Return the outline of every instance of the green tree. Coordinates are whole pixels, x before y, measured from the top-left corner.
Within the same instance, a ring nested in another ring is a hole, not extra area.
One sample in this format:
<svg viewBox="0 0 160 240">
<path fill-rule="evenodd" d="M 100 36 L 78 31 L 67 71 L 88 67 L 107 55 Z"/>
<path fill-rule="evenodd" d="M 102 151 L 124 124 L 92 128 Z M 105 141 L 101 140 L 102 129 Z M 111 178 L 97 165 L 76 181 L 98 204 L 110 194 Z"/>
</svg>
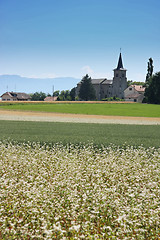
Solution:
<svg viewBox="0 0 160 240">
<path fill-rule="evenodd" d="M 146 83 L 142 82 L 138 82 L 130 80 L 127 81 L 127 86 L 129 87 L 131 85 L 142 85 L 142 86 Z"/>
<path fill-rule="evenodd" d="M 86 101 L 91 100 L 95 100 L 96 98 L 95 90 L 92 84 L 91 79 L 88 75 L 87 73 L 86 76 L 84 76 L 81 82 L 81 84 L 79 94 L 79 98 Z"/>
<path fill-rule="evenodd" d="M 55 91 L 54 90 L 53 97 L 56 96 L 58 97 L 60 92 L 59 90 Z"/>
<path fill-rule="evenodd" d="M 70 93 L 71 101 L 75 101 L 76 89 L 75 87 L 71 89 Z"/>
<path fill-rule="evenodd" d="M 31 94 L 31 101 L 44 101 L 45 97 L 46 99 L 46 94 L 42 92 L 36 92 L 33 94 Z"/>
<path fill-rule="evenodd" d="M 151 76 L 152 78 L 153 70 L 153 62 L 152 58 L 149 58 L 147 71 L 146 80 L 146 85 L 147 85 L 150 78 Z"/>
<path fill-rule="evenodd" d="M 160 72 L 157 72 L 157 73 L 153 75 L 153 76 L 148 79 L 145 91 L 145 96 L 144 94 L 145 98 L 144 101 L 148 103 L 155 104 L 160 104 Z"/>
<path fill-rule="evenodd" d="M 70 101 L 71 100 L 70 91 L 68 90 L 62 90 L 59 95 L 57 99 L 59 101 Z"/>
</svg>

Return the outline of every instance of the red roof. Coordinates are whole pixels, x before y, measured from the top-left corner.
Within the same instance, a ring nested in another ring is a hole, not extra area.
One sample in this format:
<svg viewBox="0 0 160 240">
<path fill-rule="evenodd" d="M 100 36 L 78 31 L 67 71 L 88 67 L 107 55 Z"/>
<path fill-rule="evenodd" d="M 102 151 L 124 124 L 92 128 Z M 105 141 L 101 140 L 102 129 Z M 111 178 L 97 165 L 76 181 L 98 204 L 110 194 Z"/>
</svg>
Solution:
<svg viewBox="0 0 160 240">
<path fill-rule="evenodd" d="M 145 92 L 145 87 L 144 87 L 141 85 L 131 85 L 131 87 L 134 87 L 137 92 Z"/>
<path fill-rule="evenodd" d="M 53 96 L 55 97 L 47 97 L 43 100 L 46 101 L 56 101 L 57 100 L 57 96 Z"/>
</svg>

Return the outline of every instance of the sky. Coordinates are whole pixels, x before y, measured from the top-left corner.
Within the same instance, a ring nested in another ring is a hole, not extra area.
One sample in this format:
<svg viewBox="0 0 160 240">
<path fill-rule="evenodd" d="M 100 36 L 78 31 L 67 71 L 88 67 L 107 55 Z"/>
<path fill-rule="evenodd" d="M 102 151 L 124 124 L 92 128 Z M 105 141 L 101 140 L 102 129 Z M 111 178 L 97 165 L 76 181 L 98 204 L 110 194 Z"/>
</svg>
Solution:
<svg viewBox="0 0 160 240">
<path fill-rule="evenodd" d="M 153 57 L 154 72 L 160 71 L 160 13 L 159 15 L 160 4 L 160 0 L 59 0 L 0 0 L 0 75 L 5 74 L 18 75 L 26 77 L 44 78 L 49 77 L 68 77 L 81 78 L 87 73 L 93 78 L 104 78 L 112 79 L 113 75 L 113 69 L 116 68 L 121 47 L 123 64 L 127 71 L 127 79 L 135 81 L 145 81 L 148 58 Z"/>
</svg>

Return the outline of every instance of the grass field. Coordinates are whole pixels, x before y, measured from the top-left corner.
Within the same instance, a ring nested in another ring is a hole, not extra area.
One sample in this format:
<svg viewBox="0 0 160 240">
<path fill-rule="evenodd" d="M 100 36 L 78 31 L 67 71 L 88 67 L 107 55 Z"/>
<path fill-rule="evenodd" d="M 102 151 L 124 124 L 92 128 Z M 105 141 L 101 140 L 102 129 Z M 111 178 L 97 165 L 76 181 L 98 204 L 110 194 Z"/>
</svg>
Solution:
<svg viewBox="0 0 160 240">
<path fill-rule="evenodd" d="M 70 123 L 38 122 L 11 121 L 10 121 L 0 121 L 0 140 L 4 140 L 9 139 L 20 142 L 24 142 L 28 141 L 33 142 L 39 142 L 43 143 L 45 142 L 53 144 L 61 141 L 64 145 L 69 143 L 76 144 L 92 143 L 99 146 L 102 145 L 107 146 L 111 143 L 121 147 L 124 144 L 135 146 L 138 146 L 142 144 L 146 147 L 160 147 L 160 125 L 155 125 L 151 126 L 151 125 L 146 126 L 142 125 L 129 125 L 107 124 L 100 124 Z"/>
<path fill-rule="evenodd" d="M 133 103 L 132 104 L 128 103 L 75 103 L 77 102 L 71 103 L 60 103 L 62 102 L 50 103 L 41 102 L 35 103 L 22 103 L 18 102 L 18 103 L 1 102 L 0 105 L 0 109 L 16 110 L 31 111 L 51 112 L 64 113 L 82 114 L 99 115 L 125 116 L 149 117 L 160 117 L 160 105 L 143 104 Z"/>
</svg>

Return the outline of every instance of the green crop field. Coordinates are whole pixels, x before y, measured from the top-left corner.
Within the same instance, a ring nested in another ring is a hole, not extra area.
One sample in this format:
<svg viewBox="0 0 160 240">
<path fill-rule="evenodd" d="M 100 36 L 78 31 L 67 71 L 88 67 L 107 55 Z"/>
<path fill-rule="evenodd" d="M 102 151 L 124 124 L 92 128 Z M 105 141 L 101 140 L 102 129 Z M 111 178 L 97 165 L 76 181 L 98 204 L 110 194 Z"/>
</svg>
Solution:
<svg viewBox="0 0 160 240">
<path fill-rule="evenodd" d="M 33 111 L 50 112 L 65 113 L 80 114 L 101 115 L 123 116 L 152 117 L 160 117 L 160 105 L 143 104 L 133 103 L 79 103 L 75 103 L 77 102 L 71 103 L 64 103 L 59 102 L 53 103 L 47 103 L 43 102 L 33 103 L 13 103 L 4 102 L 0 103 L 0 109 L 14 110 Z"/>
<path fill-rule="evenodd" d="M 100 146 L 101 144 L 107 146 L 111 143 L 117 145 L 121 145 L 125 144 L 134 146 L 138 146 L 142 144 L 146 147 L 160 147 L 160 125 L 150 125 L 146 126 L 142 125 L 129 125 L 107 124 L 98 124 L 72 123 L 36 122 L 12 121 L 0 121 L 0 140 L 10 139 L 15 141 L 22 142 L 31 141 L 29 142 L 54 143 L 61 142 L 64 144 L 70 143 L 75 144 L 92 143 L 96 145 Z"/>
</svg>

